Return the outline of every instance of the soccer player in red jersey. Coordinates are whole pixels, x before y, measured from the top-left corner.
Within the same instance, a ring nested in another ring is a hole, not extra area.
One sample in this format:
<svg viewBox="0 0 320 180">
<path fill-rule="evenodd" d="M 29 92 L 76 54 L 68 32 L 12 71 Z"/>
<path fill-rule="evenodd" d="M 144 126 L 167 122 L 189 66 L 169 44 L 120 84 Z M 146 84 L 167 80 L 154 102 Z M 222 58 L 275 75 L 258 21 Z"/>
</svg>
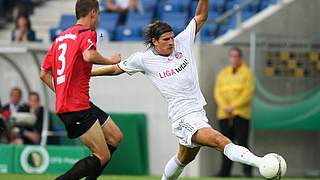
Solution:
<svg viewBox="0 0 320 180">
<path fill-rule="evenodd" d="M 40 77 L 46 85 L 54 91 L 56 95 L 56 110 L 58 115 L 64 124 L 69 138 L 80 138 L 80 141 L 91 150 L 93 154 L 79 161 L 68 171 L 56 179 L 61 180 L 67 180 L 80 179 L 84 177 L 90 180 L 95 179 L 100 175 L 122 138 L 122 134 L 120 130 L 107 114 L 92 103 L 89 99 L 89 83 L 92 64 L 100 64 L 109 65 L 119 63 L 121 58 L 119 53 L 114 54 L 111 58 L 105 58 L 96 51 L 96 34 L 95 30 L 98 22 L 99 10 L 99 5 L 97 0 L 77 0 L 76 7 L 77 24 L 71 27 L 59 35 L 55 40 L 46 56 L 41 69 Z"/>
</svg>

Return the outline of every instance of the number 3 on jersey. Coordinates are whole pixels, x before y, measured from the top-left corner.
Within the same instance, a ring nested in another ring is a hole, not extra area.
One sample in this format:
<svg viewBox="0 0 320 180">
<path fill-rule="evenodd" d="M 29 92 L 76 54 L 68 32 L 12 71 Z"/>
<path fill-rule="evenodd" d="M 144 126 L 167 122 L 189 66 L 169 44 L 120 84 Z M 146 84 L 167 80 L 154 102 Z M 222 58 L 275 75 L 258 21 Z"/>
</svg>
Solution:
<svg viewBox="0 0 320 180">
<path fill-rule="evenodd" d="M 65 74 L 64 74 L 66 63 L 66 59 L 65 57 L 67 49 L 67 44 L 65 43 L 63 43 L 59 45 L 58 50 L 62 50 L 61 54 L 59 55 L 58 60 L 61 61 L 61 68 L 59 69 L 57 69 L 57 85 L 61 84 L 65 82 Z"/>
</svg>

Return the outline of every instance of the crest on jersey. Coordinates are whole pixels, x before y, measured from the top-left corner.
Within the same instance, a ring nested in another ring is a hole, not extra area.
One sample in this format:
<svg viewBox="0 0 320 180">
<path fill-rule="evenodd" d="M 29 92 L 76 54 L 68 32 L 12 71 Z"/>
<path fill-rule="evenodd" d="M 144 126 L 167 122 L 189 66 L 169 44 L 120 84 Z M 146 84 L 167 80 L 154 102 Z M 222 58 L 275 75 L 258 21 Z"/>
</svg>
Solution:
<svg viewBox="0 0 320 180">
<path fill-rule="evenodd" d="M 175 56 L 177 59 L 181 59 L 183 56 L 184 55 L 180 52 L 177 52 L 176 51 Z"/>
</svg>

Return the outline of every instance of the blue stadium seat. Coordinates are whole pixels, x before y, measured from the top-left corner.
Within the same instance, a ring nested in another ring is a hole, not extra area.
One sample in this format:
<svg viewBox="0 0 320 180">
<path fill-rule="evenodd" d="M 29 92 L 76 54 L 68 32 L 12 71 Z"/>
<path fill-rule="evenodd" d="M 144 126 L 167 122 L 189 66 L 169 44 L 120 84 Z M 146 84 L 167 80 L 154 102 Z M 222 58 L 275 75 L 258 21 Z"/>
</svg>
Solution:
<svg viewBox="0 0 320 180">
<path fill-rule="evenodd" d="M 214 10 L 220 13 L 222 13 L 223 12 L 225 8 L 226 2 L 225 0 L 213 0 L 215 1 L 211 1 L 212 5 L 214 6 Z"/>
<path fill-rule="evenodd" d="M 118 22 L 119 14 L 117 13 L 101 13 L 100 16 L 99 27 L 107 30 L 111 35 L 112 38 L 112 34 L 113 34 Z"/>
<path fill-rule="evenodd" d="M 216 32 L 217 28 L 215 24 L 207 24 L 209 23 L 205 24 L 202 28 L 200 32 L 200 38 L 201 42 L 211 42 L 215 39 L 216 35 Z"/>
<path fill-rule="evenodd" d="M 219 28 L 217 36 L 220 36 L 226 33 L 226 31 L 227 33 L 229 29 L 228 25 L 220 25 Z"/>
<path fill-rule="evenodd" d="M 143 14 L 132 12 L 128 14 L 127 22 L 126 22 L 125 26 L 129 28 L 135 29 L 135 31 L 137 31 L 142 36 L 144 30 L 147 26 L 149 24 L 152 22 L 152 14 L 150 13 L 145 13 Z"/>
<path fill-rule="evenodd" d="M 182 11 L 187 11 L 189 8 L 191 4 L 191 1 L 193 0 L 165 0 L 162 2 L 172 4 L 177 4 L 180 8 Z"/>
<path fill-rule="evenodd" d="M 49 32 L 50 34 L 50 40 L 53 41 L 54 41 L 57 36 L 62 32 L 62 29 L 58 28 L 50 28 Z"/>
<path fill-rule="evenodd" d="M 157 1 L 155 0 L 140 0 L 141 3 L 145 12 L 153 12 L 155 8 Z"/>
<path fill-rule="evenodd" d="M 128 15 L 126 24 L 125 25 L 127 26 L 134 27 L 142 29 L 148 25 L 148 24 L 152 22 L 152 13 L 143 13 L 143 14 L 135 12 L 130 12 Z"/>
<path fill-rule="evenodd" d="M 251 11 L 244 11 L 242 12 L 241 13 L 242 21 L 246 20 L 252 17 L 255 13 Z"/>
<path fill-rule="evenodd" d="M 190 6 L 191 10 L 190 11 L 190 16 L 194 16 L 195 14 L 198 3 L 198 1 L 192 1 L 191 6 L 190 4 L 191 8 Z M 219 12 L 215 11 L 215 4 L 210 1 L 210 5 L 209 10 L 211 12 L 215 12 L 217 15 L 218 13 Z"/>
<path fill-rule="evenodd" d="M 277 3 L 277 0 L 261 0 L 260 9 L 264 9 L 273 4 Z"/>
<path fill-rule="evenodd" d="M 104 11 L 106 8 L 106 0 L 100 0 L 99 3 L 99 7 L 100 11 Z"/>
<path fill-rule="evenodd" d="M 136 31 L 136 29 L 125 26 L 120 26 L 118 27 L 117 27 L 115 35 L 115 40 L 120 41 L 142 41 L 143 39 L 141 35 Z"/>
<path fill-rule="evenodd" d="M 65 30 L 76 23 L 76 16 L 74 15 L 69 15 L 65 14 L 63 15 L 62 15 L 60 19 L 60 23 L 59 27 L 63 30 Z"/>
<path fill-rule="evenodd" d="M 228 29 L 231 29 L 236 28 L 237 23 L 236 18 L 236 16 L 232 16 L 229 18 L 228 19 L 227 25 Z"/>
<path fill-rule="evenodd" d="M 161 20 L 167 22 L 174 30 L 175 34 L 177 34 L 183 30 L 185 28 L 188 17 L 187 13 L 179 13 L 175 12 L 177 13 L 167 13 L 163 14 L 163 16 Z"/>
<path fill-rule="evenodd" d="M 215 11 L 209 11 L 208 20 L 208 21 L 212 21 L 221 15 L 222 14 L 219 14 Z"/>
<path fill-rule="evenodd" d="M 157 14 L 159 19 L 161 19 L 164 14 L 168 13 L 179 12 L 183 12 L 183 8 L 180 3 L 177 2 L 179 1 L 161 1 L 158 5 L 157 10 Z"/>
</svg>

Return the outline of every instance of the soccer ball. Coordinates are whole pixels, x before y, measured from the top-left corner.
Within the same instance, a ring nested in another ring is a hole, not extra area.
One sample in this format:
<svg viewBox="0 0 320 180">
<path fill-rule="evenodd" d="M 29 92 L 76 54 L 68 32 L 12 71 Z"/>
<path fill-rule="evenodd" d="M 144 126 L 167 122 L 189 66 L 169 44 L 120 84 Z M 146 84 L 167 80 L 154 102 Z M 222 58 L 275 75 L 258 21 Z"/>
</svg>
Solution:
<svg viewBox="0 0 320 180">
<path fill-rule="evenodd" d="M 280 179 L 285 175 L 287 168 L 286 162 L 285 162 L 284 158 L 279 155 L 275 153 L 270 153 L 266 155 L 261 159 L 261 162 L 259 166 L 259 171 L 262 176 L 267 179 L 272 180 Z"/>
</svg>

